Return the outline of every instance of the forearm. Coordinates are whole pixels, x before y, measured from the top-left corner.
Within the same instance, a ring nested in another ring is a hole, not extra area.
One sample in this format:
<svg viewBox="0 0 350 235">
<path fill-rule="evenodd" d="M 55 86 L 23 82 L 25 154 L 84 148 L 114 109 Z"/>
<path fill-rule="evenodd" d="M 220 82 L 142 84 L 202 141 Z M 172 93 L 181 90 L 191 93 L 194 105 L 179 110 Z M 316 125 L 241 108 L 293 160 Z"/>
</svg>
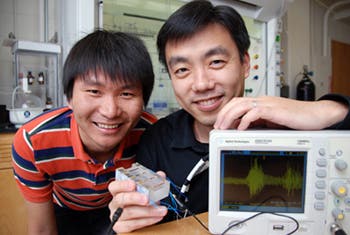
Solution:
<svg viewBox="0 0 350 235">
<path fill-rule="evenodd" d="M 330 129 L 350 129 L 350 97 L 338 94 L 328 94 L 326 95 L 321 97 L 320 100 L 336 101 L 338 104 L 342 104 L 346 111 L 345 117 L 337 122 L 330 124 L 332 125 L 327 127 Z"/>
<path fill-rule="evenodd" d="M 37 203 L 27 202 L 29 201 L 26 202 L 28 214 L 28 235 L 57 235 L 57 230 L 54 212 L 53 206 L 53 202 Z"/>
<path fill-rule="evenodd" d="M 343 121 L 347 115 L 349 111 L 347 105 L 343 104 L 344 103 L 328 100 L 322 100 L 317 102 L 319 102 L 320 109 L 319 107 L 319 112 L 320 110 L 319 117 L 323 119 L 324 123 L 323 124 L 323 129 L 326 128 L 330 127 L 334 125 Z"/>
</svg>

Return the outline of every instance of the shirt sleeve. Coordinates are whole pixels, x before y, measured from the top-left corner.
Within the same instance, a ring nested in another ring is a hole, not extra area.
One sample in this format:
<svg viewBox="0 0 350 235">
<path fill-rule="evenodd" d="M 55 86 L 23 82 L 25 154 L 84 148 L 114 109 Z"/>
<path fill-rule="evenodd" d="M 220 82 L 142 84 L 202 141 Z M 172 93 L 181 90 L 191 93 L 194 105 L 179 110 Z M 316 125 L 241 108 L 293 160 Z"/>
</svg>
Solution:
<svg viewBox="0 0 350 235">
<path fill-rule="evenodd" d="M 350 129 L 350 97 L 344 95 L 336 94 L 328 94 L 323 96 L 318 100 L 330 100 L 343 103 L 344 104 L 348 106 L 348 112 L 346 116 L 342 121 L 331 126 L 326 129 L 348 130 Z"/>
<path fill-rule="evenodd" d="M 29 134 L 22 128 L 20 128 L 15 135 L 12 147 L 12 160 L 14 175 L 17 184 L 22 194 L 25 199 L 31 202 L 45 202 L 51 200 L 52 196 L 52 182 L 47 175 L 39 170 L 38 169 L 35 163 L 34 156 L 34 151 L 30 139 Z"/>
</svg>

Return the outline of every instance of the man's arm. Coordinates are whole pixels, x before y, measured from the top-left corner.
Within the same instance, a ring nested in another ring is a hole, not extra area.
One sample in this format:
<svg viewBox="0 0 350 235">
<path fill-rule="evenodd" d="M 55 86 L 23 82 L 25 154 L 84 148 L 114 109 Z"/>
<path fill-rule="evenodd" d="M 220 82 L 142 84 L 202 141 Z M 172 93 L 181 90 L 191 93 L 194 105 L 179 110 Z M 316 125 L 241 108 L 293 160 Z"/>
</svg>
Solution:
<svg viewBox="0 0 350 235">
<path fill-rule="evenodd" d="M 344 105 L 345 108 L 346 106 L 347 113 L 345 118 L 339 122 L 334 124 L 329 127 L 329 129 L 346 129 L 346 130 L 350 129 L 350 97 L 345 95 L 337 94 L 327 94 L 323 96 L 318 100 L 325 100 L 334 101 L 340 104 L 340 103 Z"/>
<path fill-rule="evenodd" d="M 27 201 L 26 202 L 28 217 L 28 235 L 57 235 L 57 230 L 54 212 L 53 204 L 51 201 L 42 203 L 34 203 Z"/>
<path fill-rule="evenodd" d="M 268 96 L 264 96 L 260 97 L 238 97 L 231 100 L 219 113 L 214 127 L 217 129 L 226 129 L 235 128 L 242 130 L 256 126 L 275 127 L 279 127 L 303 130 L 318 130 L 328 128 L 335 125 L 340 122 L 347 122 L 347 117 L 349 113 L 349 107 L 347 101 L 343 102 L 325 99 L 318 101 L 302 101 L 278 97 Z M 348 129 L 346 124 L 337 129 Z"/>
</svg>

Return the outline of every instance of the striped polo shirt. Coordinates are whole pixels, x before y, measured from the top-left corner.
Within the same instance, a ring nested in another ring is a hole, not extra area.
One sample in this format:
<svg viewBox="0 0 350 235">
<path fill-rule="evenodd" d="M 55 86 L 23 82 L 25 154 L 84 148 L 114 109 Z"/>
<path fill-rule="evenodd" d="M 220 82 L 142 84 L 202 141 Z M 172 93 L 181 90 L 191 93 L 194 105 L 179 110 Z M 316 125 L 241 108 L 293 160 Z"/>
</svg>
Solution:
<svg viewBox="0 0 350 235">
<path fill-rule="evenodd" d="M 77 210 L 86 210 L 106 207 L 111 199 L 111 196 L 108 190 L 108 184 L 115 179 L 115 169 L 121 167 L 129 167 L 135 160 L 136 146 L 143 131 L 149 126 L 156 121 L 156 118 L 150 114 L 144 112 L 139 122 L 128 134 L 122 141 L 114 158 L 107 161 L 104 164 L 96 162 L 85 152 L 78 133 L 78 127 L 71 109 L 64 107 L 50 111 L 39 116 L 22 126 L 17 132 L 14 138 L 12 152 L 14 175 L 21 192 L 26 200 L 37 203 L 46 202 L 50 200 L 62 207 Z"/>
</svg>

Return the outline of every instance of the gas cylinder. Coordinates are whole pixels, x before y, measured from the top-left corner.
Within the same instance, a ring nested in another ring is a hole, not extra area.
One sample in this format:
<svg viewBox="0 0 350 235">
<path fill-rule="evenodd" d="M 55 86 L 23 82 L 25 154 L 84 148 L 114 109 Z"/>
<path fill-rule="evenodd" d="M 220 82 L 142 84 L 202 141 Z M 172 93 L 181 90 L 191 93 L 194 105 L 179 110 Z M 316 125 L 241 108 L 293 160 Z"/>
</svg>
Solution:
<svg viewBox="0 0 350 235">
<path fill-rule="evenodd" d="M 312 72 L 309 72 L 306 65 L 305 67 L 304 65 L 303 72 L 303 77 L 297 86 L 297 100 L 312 101 L 316 100 L 315 99 L 315 86 L 314 82 L 310 79 L 309 75 L 312 75 Z"/>
</svg>

